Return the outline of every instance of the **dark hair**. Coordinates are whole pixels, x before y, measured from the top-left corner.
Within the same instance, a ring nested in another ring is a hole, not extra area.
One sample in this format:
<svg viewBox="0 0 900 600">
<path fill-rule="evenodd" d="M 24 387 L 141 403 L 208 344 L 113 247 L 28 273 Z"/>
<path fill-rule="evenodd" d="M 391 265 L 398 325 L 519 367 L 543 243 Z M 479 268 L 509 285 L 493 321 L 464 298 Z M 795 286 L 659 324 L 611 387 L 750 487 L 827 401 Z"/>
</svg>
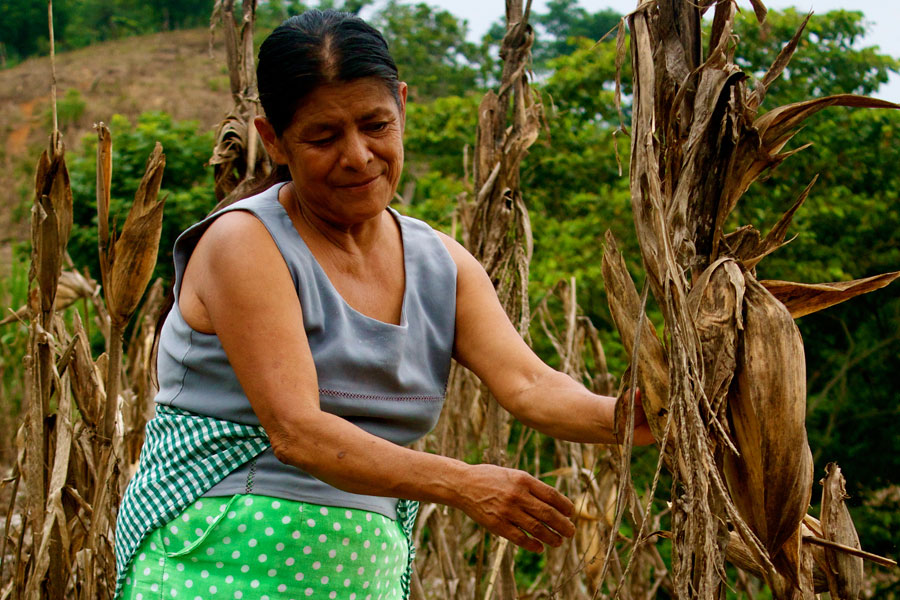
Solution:
<svg viewBox="0 0 900 600">
<path fill-rule="evenodd" d="M 260 47 L 257 71 L 257 80 L 262 108 L 279 137 L 292 121 L 296 111 L 305 98 L 321 85 L 338 81 L 349 81 L 366 77 L 376 77 L 382 80 L 399 104 L 398 87 L 398 71 L 384 38 L 378 31 L 356 15 L 334 10 L 308 10 L 302 14 L 287 19 L 268 36 Z"/>
<path fill-rule="evenodd" d="M 279 137 L 291 123 L 297 110 L 306 98 L 321 85 L 374 76 L 383 82 L 400 106 L 398 70 L 381 33 L 356 15 L 331 9 L 325 10 L 312 9 L 286 20 L 262 42 L 258 56 L 257 79 L 260 101 L 266 117 Z M 287 165 L 277 165 L 265 179 L 247 192 L 246 196 L 257 194 L 277 183 L 291 180 Z"/>
</svg>

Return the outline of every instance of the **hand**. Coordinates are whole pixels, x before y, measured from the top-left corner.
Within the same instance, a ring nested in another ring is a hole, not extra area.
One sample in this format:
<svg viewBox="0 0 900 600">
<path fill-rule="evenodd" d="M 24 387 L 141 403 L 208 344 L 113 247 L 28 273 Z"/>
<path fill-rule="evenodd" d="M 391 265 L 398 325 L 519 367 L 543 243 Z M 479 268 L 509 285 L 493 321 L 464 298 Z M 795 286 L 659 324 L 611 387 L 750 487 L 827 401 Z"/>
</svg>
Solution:
<svg viewBox="0 0 900 600">
<path fill-rule="evenodd" d="M 647 420 L 646 415 L 642 406 L 640 389 L 635 389 L 634 422 L 634 432 L 633 445 L 638 446 L 653 445 L 656 441 L 649 427 Z M 616 425 L 616 432 L 617 440 L 622 443 L 626 429 L 625 411 L 621 409 L 622 407 L 621 402 L 630 402 L 630 389 L 626 389 L 623 395 L 617 400 L 615 413 Z"/>
<path fill-rule="evenodd" d="M 471 466 L 467 471 L 467 476 L 461 487 L 462 500 L 459 506 L 467 515 L 493 533 L 506 538 L 525 549 L 538 553 L 543 552 L 543 543 L 556 547 L 575 534 L 575 529 L 569 517 L 574 513 L 574 504 L 558 491 L 522 471 L 484 464 Z"/>
</svg>

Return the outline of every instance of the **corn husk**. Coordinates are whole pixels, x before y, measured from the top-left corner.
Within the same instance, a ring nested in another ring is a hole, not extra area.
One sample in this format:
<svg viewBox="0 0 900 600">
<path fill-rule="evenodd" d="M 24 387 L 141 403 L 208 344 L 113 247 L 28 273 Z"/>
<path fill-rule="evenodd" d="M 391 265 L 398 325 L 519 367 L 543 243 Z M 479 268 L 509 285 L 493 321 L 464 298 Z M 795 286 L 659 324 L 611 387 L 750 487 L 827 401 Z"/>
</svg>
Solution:
<svg viewBox="0 0 900 600">
<path fill-rule="evenodd" d="M 795 585 L 799 582 L 799 544 L 785 545 L 797 532 L 809 506 L 812 482 L 812 458 L 807 441 L 805 426 L 805 365 L 801 336 L 788 310 L 749 274 L 745 273 L 746 290 L 744 298 L 744 329 L 738 355 L 736 376 L 728 395 L 729 419 L 735 446 L 740 454 L 725 453 L 723 471 L 733 500 L 740 514 L 773 557 L 783 551 L 788 561 L 776 563 L 776 568 Z"/>
<path fill-rule="evenodd" d="M 113 234 L 114 243 L 111 255 L 111 265 L 107 296 L 110 317 L 113 323 L 121 327 L 126 324 L 137 307 L 155 268 L 162 226 L 164 200 L 157 200 L 166 159 L 158 142 L 148 160 L 146 170 L 135 196 L 134 201 L 118 238 Z"/>
<path fill-rule="evenodd" d="M 885 287 L 900 277 L 900 271 L 849 281 L 829 283 L 807 284 L 773 280 L 763 280 L 759 282 L 787 307 L 793 317 L 798 318 L 824 309 L 863 294 Z"/>
<path fill-rule="evenodd" d="M 823 537 L 827 540 L 857 549 L 861 548 L 859 538 L 848 510 L 844 501 L 847 497 L 845 480 L 839 466 L 830 462 L 826 467 L 826 476 L 821 482 L 823 486 L 821 513 L 821 524 Z M 826 546 L 824 550 L 827 567 L 825 571 L 831 596 L 843 600 L 858 600 L 863 582 L 863 559 Z"/>
</svg>

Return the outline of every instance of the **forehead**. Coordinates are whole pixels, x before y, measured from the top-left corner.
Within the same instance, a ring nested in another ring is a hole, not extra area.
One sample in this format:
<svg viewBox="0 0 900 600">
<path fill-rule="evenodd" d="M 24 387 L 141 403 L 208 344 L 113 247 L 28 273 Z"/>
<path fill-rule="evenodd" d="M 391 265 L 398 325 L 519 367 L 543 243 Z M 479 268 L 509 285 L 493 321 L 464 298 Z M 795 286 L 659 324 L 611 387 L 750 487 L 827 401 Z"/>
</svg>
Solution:
<svg viewBox="0 0 900 600">
<path fill-rule="evenodd" d="M 364 78 L 345 82 L 336 82 L 321 85 L 308 95 L 295 112 L 290 128 L 304 128 L 337 124 L 347 121 L 358 121 L 388 114 L 399 115 L 397 102 L 385 83 L 375 78 Z"/>
</svg>

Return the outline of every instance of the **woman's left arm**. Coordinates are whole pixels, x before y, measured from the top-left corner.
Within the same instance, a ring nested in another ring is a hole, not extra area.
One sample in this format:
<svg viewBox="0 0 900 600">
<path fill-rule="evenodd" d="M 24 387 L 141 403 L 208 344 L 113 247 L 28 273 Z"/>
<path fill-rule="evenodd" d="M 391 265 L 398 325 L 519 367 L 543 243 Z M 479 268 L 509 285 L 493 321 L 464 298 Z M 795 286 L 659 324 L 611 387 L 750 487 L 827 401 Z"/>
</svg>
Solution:
<svg viewBox="0 0 900 600">
<path fill-rule="evenodd" d="M 486 385 L 502 406 L 524 424 L 555 438 L 578 442 L 601 443 L 615 443 L 615 398 L 594 394 L 569 376 L 551 368 L 535 355 L 512 325 L 498 300 L 494 287 L 485 271 L 474 257 L 453 239 L 440 234 L 458 269 L 457 282 L 456 334 L 454 348 L 454 358 L 475 373 Z M 635 445 L 654 443 L 641 410 L 636 413 Z"/>
</svg>

